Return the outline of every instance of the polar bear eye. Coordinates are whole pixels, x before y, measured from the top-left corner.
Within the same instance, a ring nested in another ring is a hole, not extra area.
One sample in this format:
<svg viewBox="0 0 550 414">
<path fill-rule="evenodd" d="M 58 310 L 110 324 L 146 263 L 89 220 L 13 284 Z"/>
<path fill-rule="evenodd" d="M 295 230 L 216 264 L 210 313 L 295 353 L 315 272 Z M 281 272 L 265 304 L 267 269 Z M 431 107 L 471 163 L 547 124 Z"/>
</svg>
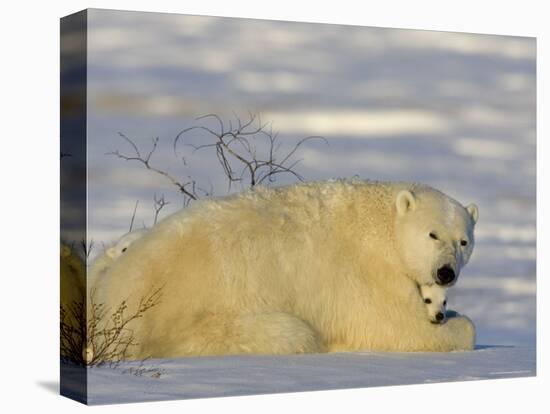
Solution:
<svg viewBox="0 0 550 414">
<path fill-rule="evenodd" d="M 445 306 L 447 305 L 447 301 L 445 300 L 443 303 L 444 307 Z"/>
<path fill-rule="evenodd" d="M 467 246 L 468 242 L 465 240 L 461 240 L 460 242 L 461 246 Z"/>
<path fill-rule="evenodd" d="M 432 302 L 430 298 L 426 298 L 424 301 L 424 303 L 429 304 L 433 303 Z"/>
<path fill-rule="evenodd" d="M 123 254 L 127 249 L 126 247 L 122 249 Z"/>
<path fill-rule="evenodd" d="M 435 240 L 439 240 L 438 239 L 437 235 L 434 232 L 430 232 L 429 235 L 429 237 Z"/>
</svg>

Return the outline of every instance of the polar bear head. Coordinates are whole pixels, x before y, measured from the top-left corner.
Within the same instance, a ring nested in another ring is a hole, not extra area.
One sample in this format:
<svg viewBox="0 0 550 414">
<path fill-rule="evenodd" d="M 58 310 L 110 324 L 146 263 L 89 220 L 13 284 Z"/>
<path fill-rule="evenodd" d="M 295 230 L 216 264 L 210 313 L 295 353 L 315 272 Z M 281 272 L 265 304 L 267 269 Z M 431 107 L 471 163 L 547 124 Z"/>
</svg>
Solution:
<svg viewBox="0 0 550 414">
<path fill-rule="evenodd" d="M 123 236 L 117 241 L 115 245 L 107 249 L 106 254 L 110 259 L 116 259 L 126 252 L 129 247 L 135 242 L 146 234 L 148 230 L 146 229 L 142 229 L 140 230 L 136 230 L 128 233 Z"/>
<path fill-rule="evenodd" d="M 446 322 L 447 289 L 448 288 L 435 284 L 431 284 L 429 285 L 423 285 L 419 286 L 420 294 L 426 306 L 428 313 L 430 322 L 436 324 L 442 324 Z"/>
<path fill-rule="evenodd" d="M 474 247 L 474 228 L 478 218 L 478 209 L 475 204 L 471 204 L 466 207 L 447 196 L 433 189 L 420 187 L 414 190 L 403 190 L 398 192 L 395 197 L 396 216 L 394 226 L 395 245 L 404 267 L 406 274 L 420 285 L 429 285 L 435 283 L 441 286 L 451 286 L 456 282 L 462 268 L 468 263 Z"/>
</svg>

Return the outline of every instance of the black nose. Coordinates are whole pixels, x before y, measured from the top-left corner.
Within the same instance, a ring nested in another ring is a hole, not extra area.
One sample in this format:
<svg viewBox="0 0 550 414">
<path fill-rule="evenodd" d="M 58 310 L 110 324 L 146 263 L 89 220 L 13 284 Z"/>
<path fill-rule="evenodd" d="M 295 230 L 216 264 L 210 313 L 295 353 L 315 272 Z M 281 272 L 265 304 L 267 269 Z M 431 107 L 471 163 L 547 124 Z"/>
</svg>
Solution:
<svg viewBox="0 0 550 414">
<path fill-rule="evenodd" d="M 439 312 L 436 315 L 436 320 L 438 321 L 442 321 L 445 317 L 443 313 Z"/>
<path fill-rule="evenodd" d="M 455 280 L 456 276 L 454 271 L 453 270 L 453 269 L 448 266 L 444 266 L 437 270 L 437 284 L 442 285 L 447 285 L 451 283 Z"/>
</svg>

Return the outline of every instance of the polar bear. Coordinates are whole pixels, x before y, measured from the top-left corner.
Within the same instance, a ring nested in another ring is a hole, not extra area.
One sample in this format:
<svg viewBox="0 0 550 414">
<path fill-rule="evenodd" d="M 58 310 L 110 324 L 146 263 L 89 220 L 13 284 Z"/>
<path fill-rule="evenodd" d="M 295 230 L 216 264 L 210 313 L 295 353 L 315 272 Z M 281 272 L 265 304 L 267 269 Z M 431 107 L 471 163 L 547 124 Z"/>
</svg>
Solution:
<svg viewBox="0 0 550 414">
<path fill-rule="evenodd" d="M 127 251 L 130 246 L 146 234 L 148 229 L 142 229 L 131 231 L 125 234 L 112 246 L 108 248 L 93 261 L 89 274 L 90 285 L 94 287 L 99 277 L 104 274 L 114 261 Z"/>
<path fill-rule="evenodd" d="M 452 351 L 473 349 L 476 329 L 468 317 L 457 315 L 442 325 L 430 324 L 417 286 L 426 284 L 453 285 L 472 254 L 478 210 L 473 203 L 464 208 L 459 202 L 428 186 L 415 183 L 341 180 L 332 182 L 315 182 L 270 188 L 260 187 L 227 197 L 197 201 L 190 207 L 165 218 L 138 241 L 108 269 L 97 290 L 97 301 L 113 308 L 123 301 L 131 309 L 136 309 L 154 289 L 162 288 L 161 303 L 149 309 L 131 326 L 137 345 L 131 350 L 133 358 L 237 354 L 242 353 L 279 354 L 366 350 L 381 351 Z"/>
<path fill-rule="evenodd" d="M 433 283 L 419 286 L 419 291 L 427 309 L 430 322 L 436 324 L 442 324 L 446 322 L 447 291 L 447 287 Z"/>
</svg>

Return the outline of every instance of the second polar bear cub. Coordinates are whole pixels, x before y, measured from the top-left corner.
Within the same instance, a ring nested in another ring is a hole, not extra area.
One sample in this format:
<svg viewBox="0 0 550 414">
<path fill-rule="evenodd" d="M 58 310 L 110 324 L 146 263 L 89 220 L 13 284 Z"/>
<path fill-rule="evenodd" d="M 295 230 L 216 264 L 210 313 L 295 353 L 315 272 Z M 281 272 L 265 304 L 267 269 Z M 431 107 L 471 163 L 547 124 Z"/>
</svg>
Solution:
<svg viewBox="0 0 550 414">
<path fill-rule="evenodd" d="M 120 238 L 113 247 L 107 249 L 106 253 L 110 258 L 114 260 L 119 257 L 126 252 L 129 247 L 135 242 L 145 235 L 148 231 L 148 229 L 140 229 L 127 233 Z"/>
<path fill-rule="evenodd" d="M 426 284 L 419 286 L 420 295 L 426 305 L 429 317 L 431 323 L 437 324 L 441 324 L 445 323 L 447 318 L 446 314 L 447 298 L 447 288 L 436 284 Z"/>
<path fill-rule="evenodd" d="M 145 235 L 148 231 L 148 229 L 141 229 L 139 230 L 131 231 L 122 236 L 113 246 L 105 250 L 106 251 L 94 260 L 90 274 L 94 284 L 97 278 L 97 277 L 106 272 L 115 260 L 116 260 L 127 251 L 130 246 Z"/>
</svg>

